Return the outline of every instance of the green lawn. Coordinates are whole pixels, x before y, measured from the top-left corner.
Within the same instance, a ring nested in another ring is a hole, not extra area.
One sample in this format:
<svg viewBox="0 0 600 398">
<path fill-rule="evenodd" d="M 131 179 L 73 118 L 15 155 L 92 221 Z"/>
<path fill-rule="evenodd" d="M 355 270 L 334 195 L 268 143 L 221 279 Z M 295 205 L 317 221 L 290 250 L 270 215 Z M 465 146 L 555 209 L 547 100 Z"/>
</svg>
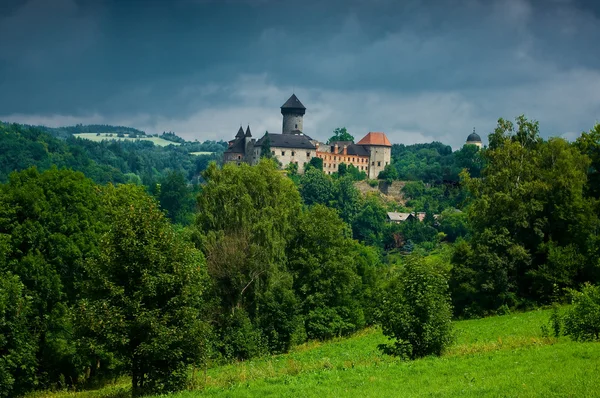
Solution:
<svg viewBox="0 0 600 398">
<path fill-rule="evenodd" d="M 138 136 L 138 138 L 121 137 L 117 137 L 115 133 L 111 138 L 107 134 L 103 133 L 98 136 L 96 133 L 81 133 L 79 134 L 74 134 L 74 136 L 86 139 L 97 142 L 104 140 L 119 140 L 132 141 L 141 140 L 152 141 L 156 145 L 162 146 L 173 145 L 177 146 L 181 143 L 177 143 L 162 139 L 163 138 L 147 136 L 147 137 L 142 136 Z"/>
<path fill-rule="evenodd" d="M 539 310 L 525 313 L 455 323 L 456 342 L 443 357 L 404 361 L 381 354 L 376 346 L 387 339 L 375 328 L 365 330 L 350 338 L 320 343 L 309 343 L 298 347 L 288 354 L 208 369 L 206 376 L 199 370 L 197 378 L 198 390 L 175 394 L 177 398 L 208 397 L 261 397 L 265 396 L 316 397 L 387 397 L 391 396 L 412 397 L 432 396 L 573 397 L 600 396 L 600 343 L 575 343 L 566 338 L 541 337 L 540 326 L 548 321 L 551 312 Z M 123 397 L 127 392 L 127 380 L 122 379 L 120 383 L 100 390 L 81 393 L 35 394 L 36 397 L 62 398 Z"/>
</svg>

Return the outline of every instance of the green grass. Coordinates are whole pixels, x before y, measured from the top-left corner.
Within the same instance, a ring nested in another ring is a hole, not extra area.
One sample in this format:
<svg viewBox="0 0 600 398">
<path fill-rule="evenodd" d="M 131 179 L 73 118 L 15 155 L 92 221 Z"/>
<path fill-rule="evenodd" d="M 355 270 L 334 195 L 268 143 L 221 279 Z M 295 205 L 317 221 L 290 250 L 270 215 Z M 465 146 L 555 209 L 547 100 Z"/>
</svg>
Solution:
<svg viewBox="0 0 600 398">
<path fill-rule="evenodd" d="M 162 146 L 173 145 L 177 146 L 181 143 L 170 142 L 172 141 L 165 140 L 159 137 L 143 136 L 139 136 L 136 138 L 123 137 L 119 137 L 115 134 L 110 138 L 107 133 L 103 133 L 98 136 L 96 133 L 81 133 L 73 136 L 86 139 L 93 141 L 98 142 L 105 140 L 117 140 L 134 141 L 139 140 L 152 141 L 156 145 Z"/>
<path fill-rule="evenodd" d="M 323 343 L 313 342 L 297 347 L 288 354 L 253 360 L 209 369 L 205 375 L 199 370 L 196 380 L 199 389 L 173 395 L 178 398 L 209 397 L 261 397 L 265 396 L 338 397 L 440 396 L 565 397 L 600 396 L 600 351 L 600 343 L 575 343 L 564 337 L 558 339 L 541 335 L 540 326 L 548 322 L 550 311 L 539 310 L 530 312 L 476 320 L 455 322 L 456 341 L 441 358 L 432 357 L 414 361 L 403 361 L 380 353 L 376 346 L 387 341 L 378 328 L 366 329 L 349 338 L 339 339 Z M 128 380 L 122 378 L 117 384 L 95 391 L 75 393 L 36 394 L 34 397 L 119 398 L 128 392 Z"/>
</svg>

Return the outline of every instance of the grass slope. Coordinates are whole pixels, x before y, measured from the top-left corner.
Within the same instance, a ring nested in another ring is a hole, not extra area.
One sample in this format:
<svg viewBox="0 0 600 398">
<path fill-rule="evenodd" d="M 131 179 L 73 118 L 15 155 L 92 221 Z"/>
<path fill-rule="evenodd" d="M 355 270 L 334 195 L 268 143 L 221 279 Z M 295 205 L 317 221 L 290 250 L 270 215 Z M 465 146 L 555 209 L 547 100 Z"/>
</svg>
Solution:
<svg viewBox="0 0 600 398">
<path fill-rule="evenodd" d="M 173 145 L 178 146 L 181 144 L 175 142 L 169 141 L 159 137 L 145 136 L 139 136 L 136 138 L 129 138 L 128 136 L 122 137 L 118 137 L 114 133 L 112 137 L 109 137 L 107 133 L 103 133 L 98 136 L 96 133 L 80 133 L 78 134 L 72 134 L 77 137 L 90 140 L 95 142 L 99 142 L 105 140 L 117 140 L 134 141 L 139 140 L 152 141 L 156 145 L 162 146 Z"/>
<path fill-rule="evenodd" d="M 550 312 L 540 310 L 531 312 L 455 323 L 456 342 L 443 357 L 404 361 L 381 354 L 377 348 L 378 344 L 386 342 L 386 338 L 375 328 L 365 330 L 350 338 L 320 343 L 313 342 L 298 347 L 288 354 L 208 369 L 206 376 L 198 371 L 197 383 L 200 390 L 179 393 L 173 396 L 180 398 L 211 397 L 261 397 L 265 396 L 340 397 L 399 397 L 433 396 L 574 397 L 600 396 L 600 343 L 575 343 L 566 338 L 541 337 L 540 326 L 548 322 Z M 38 397 L 64 398 L 125 397 L 128 392 L 128 380 L 122 379 L 120 383 L 100 390 L 78 393 L 34 394 Z"/>
</svg>

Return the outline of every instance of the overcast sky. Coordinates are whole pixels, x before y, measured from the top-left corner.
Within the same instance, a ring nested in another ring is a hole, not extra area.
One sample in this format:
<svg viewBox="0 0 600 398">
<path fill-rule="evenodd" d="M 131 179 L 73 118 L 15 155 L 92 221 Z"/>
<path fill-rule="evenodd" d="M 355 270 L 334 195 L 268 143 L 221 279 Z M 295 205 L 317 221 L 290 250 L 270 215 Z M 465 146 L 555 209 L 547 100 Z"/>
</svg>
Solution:
<svg viewBox="0 0 600 398">
<path fill-rule="evenodd" d="M 307 108 L 303 131 L 314 138 L 327 139 L 335 127 L 345 126 L 358 139 L 370 131 L 384 131 L 393 143 L 431 142 L 435 139 L 459 148 L 474 127 L 486 142 L 499 117 L 513 119 L 520 114 L 539 121 L 543 136 L 565 136 L 571 138 L 600 121 L 600 1 L 568 0 L 294 0 L 174 0 L 170 1 L 134 0 L 0 0 L 0 120 L 53 126 L 96 123 L 132 126 L 153 134 L 171 130 L 188 139 L 232 139 L 240 125 L 250 125 L 255 137 L 266 130 L 281 133 L 280 107 L 294 91 Z"/>
</svg>

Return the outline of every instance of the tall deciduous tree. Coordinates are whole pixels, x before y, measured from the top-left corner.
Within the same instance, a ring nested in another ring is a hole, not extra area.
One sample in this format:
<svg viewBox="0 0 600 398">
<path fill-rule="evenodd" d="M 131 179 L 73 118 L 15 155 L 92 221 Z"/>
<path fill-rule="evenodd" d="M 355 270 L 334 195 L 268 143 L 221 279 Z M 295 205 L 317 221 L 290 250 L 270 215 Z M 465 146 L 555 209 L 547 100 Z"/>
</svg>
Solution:
<svg viewBox="0 0 600 398">
<path fill-rule="evenodd" d="M 354 141 L 354 137 L 350 134 L 348 133 L 346 128 L 344 127 L 340 127 L 342 128 L 335 128 L 333 132 L 333 136 L 327 141 L 327 145 L 328 144 L 335 141 Z"/>
<path fill-rule="evenodd" d="M 208 328 L 201 318 L 206 280 L 206 267 L 202 253 L 178 237 L 154 200 L 140 188 L 130 185 L 123 185 L 118 188 L 106 187 L 103 199 L 112 229 L 102 238 L 101 252 L 86 263 L 90 278 L 83 283 L 85 297 L 79 302 L 77 311 L 79 331 L 84 337 L 91 338 L 89 351 L 102 350 L 119 358 L 132 378 L 133 396 L 174 391 L 185 387 L 190 373 L 188 366 L 201 363 L 205 355 Z"/>
</svg>

